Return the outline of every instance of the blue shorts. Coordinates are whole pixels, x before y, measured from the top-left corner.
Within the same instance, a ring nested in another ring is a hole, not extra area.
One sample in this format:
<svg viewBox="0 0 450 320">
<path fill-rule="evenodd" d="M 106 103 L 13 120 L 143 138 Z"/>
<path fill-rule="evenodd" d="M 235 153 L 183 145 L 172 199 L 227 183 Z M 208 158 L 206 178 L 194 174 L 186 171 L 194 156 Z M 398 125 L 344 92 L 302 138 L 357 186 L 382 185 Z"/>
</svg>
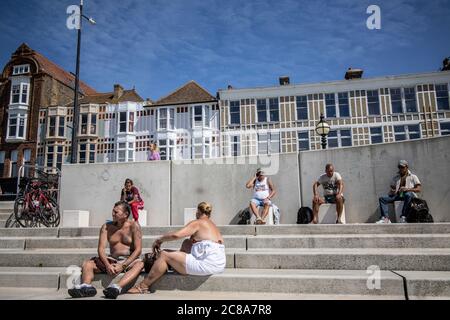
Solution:
<svg viewBox="0 0 450 320">
<path fill-rule="evenodd" d="M 250 201 L 253 203 L 258 207 L 263 207 L 264 205 L 264 200 L 256 199 L 254 198 Z M 269 205 L 272 205 L 272 203 L 269 199 Z"/>
</svg>

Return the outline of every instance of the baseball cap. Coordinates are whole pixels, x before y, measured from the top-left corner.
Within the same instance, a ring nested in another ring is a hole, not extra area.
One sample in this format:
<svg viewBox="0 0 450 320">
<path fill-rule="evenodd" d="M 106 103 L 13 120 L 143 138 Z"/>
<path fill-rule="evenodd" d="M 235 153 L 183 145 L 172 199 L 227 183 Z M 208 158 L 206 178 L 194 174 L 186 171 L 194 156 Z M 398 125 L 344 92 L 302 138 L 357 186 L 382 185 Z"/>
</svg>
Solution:
<svg viewBox="0 0 450 320">
<path fill-rule="evenodd" d="M 401 165 L 401 167 L 405 167 L 409 166 L 407 161 L 405 160 L 400 160 L 398 164 L 399 168 Z"/>
</svg>

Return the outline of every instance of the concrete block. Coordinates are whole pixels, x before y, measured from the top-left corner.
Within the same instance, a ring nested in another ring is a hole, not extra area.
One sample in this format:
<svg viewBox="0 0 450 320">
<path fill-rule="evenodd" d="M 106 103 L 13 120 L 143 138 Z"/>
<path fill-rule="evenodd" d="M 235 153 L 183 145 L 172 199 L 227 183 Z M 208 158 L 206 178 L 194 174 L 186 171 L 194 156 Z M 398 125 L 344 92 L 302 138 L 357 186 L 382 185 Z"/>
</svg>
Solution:
<svg viewBox="0 0 450 320">
<path fill-rule="evenodd" d="M 274 218 L 273 211 L 273 207 L 270 207 L 269 210 L 269 212 L 264 221 L 266 222 L 266 225 L 274 225 Z M 256 220 L 256 218 L 254 214 L 251 215 L 250 224 L 255 224 Z M 259 207 L 258 209 L 260 213 L 260 216 L 262 216 L 263 208 L 264 207 Z"/>
<path fill-rule="evenodd" d="M 450 272 L 419 271 L 395 271 L 400 275 L 405 277 L 408 289 L 408 295 L 411 300 L 427 299 L 431 299 L 436 298 L 450 300 Z"/>
<path fill-rule="evenodd" d="M 184 208 L 184 225 L 186 225 L 190 222 L 196 220 L 196 216 L 197 208 Z"/>
<path fill-rule="evenodd" d="M 337 216 L 336 208 L 336 204 L 324 204 L 320 206 L 319 211 L 318 217 L 319 221 L 319 224 L 336 224 Z M 345 204 L 342 213 L 341 220 L 344 224 L 346 223 L 345 212 Z"/>
<path fill-rule="evenodd" d="M 139 210 L 138 212 L 139 216 L 138 221 L 139 219 L 139 223 L 141 227 L 146 226 L 147 226 L 147 210 Z"/>
<path fill-rule="evenodd" d="M 397 223 L 400 222 L 400 218 L 402 214 L 402 212 L 404 205 L 404 201 L 395 201 L 394 204 L 394 208 L 395 216 L 396 220 L 395 220 Z"/>
<path fill-rule="evenodd" d="M 89 227 L 89 215 L 90 217 L 89 211 L 73 210 L 64 210 L 62 220 L 62 226 L 65 227 Z"/>
</svg>

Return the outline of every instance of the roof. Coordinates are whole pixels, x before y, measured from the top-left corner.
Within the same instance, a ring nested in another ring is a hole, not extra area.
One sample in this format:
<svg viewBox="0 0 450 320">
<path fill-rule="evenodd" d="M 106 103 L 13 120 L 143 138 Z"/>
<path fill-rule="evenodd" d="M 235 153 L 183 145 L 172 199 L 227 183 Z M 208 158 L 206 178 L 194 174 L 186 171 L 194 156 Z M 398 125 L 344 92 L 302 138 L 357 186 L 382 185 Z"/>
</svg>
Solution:
<svg viewBox="0 0 450 320">
<path fill-rule="evenodd" d="M 144 101 L 138 94 L 134 89 L 130 90 L 124 90 L 121 97 L 117 99 L 114 98 L 114 92 L 104 93 L 99 93 L 83 97 L 80 101 L 80 104 L 105 104 L 107 103 L 112 104 L 116 104 L 122 102 L 142 102 Z"/>
<path fill-rule="evenodd" d="M 40 71 L 49 75 L 71 88 L 74 89 L 75 83 L 75 76 L 65 70 L 38 52 L 30 48 L 27 44 L 23 43 L 16 51 L 13 55 L 24 56 L 29 56 L 35 59 L 39 66 Z M 80 81 L 80 89 L 83 94 L 87 95 L 96 94 L 97 91 L 82 81 Z"/>
<path fill-rule="evenodd" d="M 157 106 L 171 105 L 188 104 L 210 102 L 215 102 L 218 100 L 208 92 L 208 91 L 192 80 L 187 83 L 174 91 L 168 95 L 160 99 L 150 106 L 152 107 Z"/>
</svg>

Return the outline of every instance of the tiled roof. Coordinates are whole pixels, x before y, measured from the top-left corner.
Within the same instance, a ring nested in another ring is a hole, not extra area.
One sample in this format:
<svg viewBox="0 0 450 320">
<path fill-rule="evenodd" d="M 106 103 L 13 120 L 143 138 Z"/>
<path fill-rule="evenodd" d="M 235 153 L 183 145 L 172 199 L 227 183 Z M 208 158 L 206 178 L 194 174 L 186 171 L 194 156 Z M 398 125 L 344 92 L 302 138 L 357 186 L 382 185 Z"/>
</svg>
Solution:
<svg viewBox="0 0 450 320">
<path fill-rule="evenodd" d="M 31 49 L 28 45 L 24 43 L 17 49 L 14 55 L 21 55 L 26 56 L 28 55 L 35 59 L 39 65 L 40 71 L 45 73 L 49 75 L 58 80 L 69 87 L 74 89 L 75 83 L 75 76 L 65 70 L 38 52 Z M 97 91 L 89 86 L 85 82 L 80 81 L 80 89 L 84 95 L 89 95 L 98 93 Z"/>
<path fill-rule="evenodd" d="M 150 106 L 152 107 L 156 106 L 171 105 L 187 104 L 209 102 L 214 102 L 218 100 L 213 96 L 206 90 L 194 81 L 190 81 L 184 85 L 168 95 L 160 99 Z"/>
<path fill-rule="evenodd" d="M 134 89 L 130 90 L 124 90 L 122 96 L 117 99 L 114 98 L 114 92 L 106 93 L 99 93 L 83 97 L 80 101 L 80 104 L 105 104 L 107 103 L 112 104 L 116 104 L 122 102 L 142 102 L 144 101 L 138 94 Z"/>
</svg>

